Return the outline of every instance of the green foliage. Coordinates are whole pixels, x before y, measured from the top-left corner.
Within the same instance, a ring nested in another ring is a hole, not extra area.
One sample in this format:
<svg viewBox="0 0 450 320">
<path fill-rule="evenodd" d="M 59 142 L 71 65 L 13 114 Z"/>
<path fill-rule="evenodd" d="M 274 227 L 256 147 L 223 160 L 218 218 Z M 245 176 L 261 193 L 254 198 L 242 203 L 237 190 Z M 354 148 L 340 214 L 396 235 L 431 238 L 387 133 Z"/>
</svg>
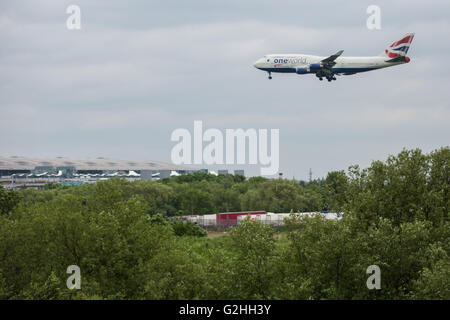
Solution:
<svg viewBox="0 0 450 320">
<path fill-rule="evenodd" d="M 325 192 L 324 197 L 327 201 L 327 205 L 328 209 L 334 211 L 338 212 L 342 211 L 343 207 L 346 202 L 346 195 L 348 191 L 348 186 L 349 180 L 347 176 L 344 171 L 334 171 L 328 173 L 324 183 L 324 190 Z"/>
<path fill-rule="evenodd" d="M 111 204 L 104 201 L 95 204 L 95 209 L 84 204 L 84 200 L 71 195 L 63 195 L 42 205 L 36 205 L 17 213 L 14 220 L 2 221 L 0 256 L 0 269 L 8 287 L 13 289 L 11 298 L 37 298 L 30 292 L 36 292 L 36 284 L 54 283 L 53 278 L 48 281 L 48 275 L 54 272 L 57 278 L 66 279 L 66 267 L 75 263 L 82 269 L 83 283 L 89 284 L 85 289 L 87 293 L 92 289 L 92 294 L 107 298 L 111 297 L 138 298 L 137 294 L 148 275 L 148 265 L 154 263 L 154 257 L 162 252 L 170 252 L 171 247 L 170 243 L 174 241 L 171 226 L 151 225 L 145 202 L 137 196 L 122 202 L 118 197 L 119 193 L 104 193 L 102 197 L 116 200 Z M 58 287 L 64 291 L 65 283 Z M 98 201 L 100 196 L 94 195 Z M 57 294 L 49 289 L 52 294 Z"/>
<path fill-rule="evenodd" d="M 413 299 L 435 299 L 450 300 L 450 258 L 447 251 L 443 249 L 441 243 L 436 243 L 431 245 L 427 253 L 428 266 L 427 266 L 421 271 L 418 279 L 413 282 L 414 289 L 410 294 Z"/>
<path fill-rule="evenodd" d="M 313 211 L 321 209 L 321 197 L 319 193 L 305 191 L 299 184 L 293 181 L 277 179 L 275 180 L 268 180 L 254 185 L 250 185 L 248 190 L 241 198 L 241 206 L 243 210 L 264 210 L 272 212 L 289 212 L 293 210 L 297 212 L 302 211 Z"/>
<path fill-rule="evenodd" d="M 173 223 L 173 228 L 175 235 L 180 236 L 188 236 L 199 237 L 203 237 L 207 236 L 207 232 L 196 223 L 189 221 L 185 222 L 180 221 Z"/>
<path fill-rule="evenodd" d="M 247 217 L 238 227 L 231 230 L 230 235 L 232 242 L 232 247 L 237 253 L 233 266 L 236 279 L 234 286 L 234 293 L 236 298 L 247 299 L 267 299 L 272 297 L 271 289 L 274 283 L 274 265 L 276 260 L 274 257 L 275 241 L 274 236 L 274 230 L 271 226 L 262 224 Z"/>
<path fill-rule="evenodd" d="M 193 185 L 187 185 L 183 184 L 180 188 L 184 189 L 180 193 L 180 205 L 182 209 L 185 214 L 194 215 L 201 215 L 216 211 L 215 210 L 213 203 L 211 194 L 208 192 L 203 190 L 202 186 L 197 183 Z M 197 188 L 194 186 L 196 185 L 200 186 Z"/>
<path fill-rule="evenodd" d="M 52 182 L 48 182 L 50 183 L 45 184 L 44 189 L 46 190 L 50 190 L 62 188 L 67 188 L 57 183 Z"/>
<path fill-rule="evenodd" d="M 20 200 L 18 195 L 15 191 L 9 190 L 5 190 L 2 185 L 1 187 L 0 185 L 0 214 L 2 215 L 6 215 L 8 214 L 16 207 Z"/>
<path fill-rule="evenodd" d="M 446 146 L 427 155 L 418 150 L 405 150 L 384 162 L 374 161 L 369 168 L 350 167 L 347 174 L 342 171 L 330 172 L 326 178 L 307 183 L 281 179 L 249 178 L 239 176 L 198 173 L 154 181 L 129 181 L 117 179 L 70 188 L 51 186 L 46 190 L 0 191 L 0 299 L 450 299 L 450 225 L 449 220 L 450 150 Z M 205 238 L 206 232 L 194 223 L 173 222 L 178 214 L 200 214 L 241 210 L 261 210 L 292 213 L 292 217 L 278 233 L 270 226 L 248 218 L 224 235 L 213 239 Z M 66 289 L 67 267 L 74 264 L 81 268 L 82 290 Z M 366 268 L 377 264 L 381 270 L 381 290 L 368 290 Z M 322 216 L 305 217 L 293 213 L 323 210 L 344 211 L 343 219 L 326 221 Z"/>
<path fill-rule="evenodd" d="M 358 166 L 350 167 L 350 182 L 346 196 L 348 200 L 343 210 L 358 215 L 367 224 L 373 221 L 378 217 L 388 218 L 398 225 L 403 222 L 413 221 L 418 219 L 431 221 L 436 224 L 448 221 L 450 177 L 450 170 L 448 166 L 450 159 L 450 150 L 448 147 L 437 150 L 429 155 L 422 154 L 420 150 L 404 150 L 396 157 L 390 156 L 385 163 L 376 160 L 368 169 L 360 170 Z"/>
</svg>

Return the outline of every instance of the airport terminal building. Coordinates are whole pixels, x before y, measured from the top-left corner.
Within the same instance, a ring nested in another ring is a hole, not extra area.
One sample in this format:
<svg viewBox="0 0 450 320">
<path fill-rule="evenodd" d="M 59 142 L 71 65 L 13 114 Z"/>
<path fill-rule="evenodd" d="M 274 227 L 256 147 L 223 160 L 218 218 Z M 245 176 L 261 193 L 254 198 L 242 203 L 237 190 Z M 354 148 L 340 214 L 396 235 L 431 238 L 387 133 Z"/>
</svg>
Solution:
<svg viewBox="0 0 450 320">
<path fill-rule="evenodd" d="M 105 180 L 114 177 L 121 177 L 131 180 L 155 180 L 181 174 L 192 173 L 199 170 L 184 167 L 162 162 L 154 161 L 111 160 L 103 158 L 80 160 L 65 158 L 61 157 L 49 159 L 44 159 L 26 158 L 14 156 L 9 158 L 0 157 L 0 171 L 1 183 L 6 187 L 18 188 L 19 187 L 38 187 L 50 182 L 73 185 L 96 182 L 100 180 Z"/>
<path fill-rule="evenodd" d="M 208 173 L 208 169 L 202 169 L 190 168 L 162 162 L 146 160 L 142 161 L 128 160 L 114 160 L 102 158 L 78 160 L 62 157 L 41 159 L 13 156 L 11 157 L 0 157 L 0 183 L 7 188 L 26 188 L 30 187 L 39 188 L 50 182 L 66 185 L 79 185 L 85 183 L 93 183 L 115 177 L 121 177 L 131 181 L 136 180 L 157 180 L 179 175 L 193 173 L 198 171 Z M 244 174 L 243 170 L 235 170 L 235 174 Z M 226 172 L 221 170 L 220 174 L 225 174 Z M 217 175 L 214 171 L 209 173 Z"/>
</svg>

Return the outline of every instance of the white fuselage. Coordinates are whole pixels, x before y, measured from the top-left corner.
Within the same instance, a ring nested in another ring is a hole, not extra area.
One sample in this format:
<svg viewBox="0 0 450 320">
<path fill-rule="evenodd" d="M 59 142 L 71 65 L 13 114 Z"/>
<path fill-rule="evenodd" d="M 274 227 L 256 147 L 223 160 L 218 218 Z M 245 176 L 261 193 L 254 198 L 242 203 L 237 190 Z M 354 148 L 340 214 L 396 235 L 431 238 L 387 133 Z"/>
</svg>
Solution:
<svg viewBox="0 0 450 320">
<path fill-rule="evenodd" d="M 266 55 L 255 62 L 254 67 L 264 71 L 271 72 L 294 73 L 316 73 L 313 68 L 309 68 L 311 65 L 318 64 L 327 57 L 299 54 L 272 54 L 270 55 Z M 385 62 L 389 58 L 382 56 L 371 56 L 369 57 L 340 57 L 336 58 L 335 63 L 332 68 L 333 72 L 337 74 L 352 74 L 360 72 L 364 72 L 405 63 L 406 62 Z M 298 72 L 303 70 L 306 72 Z"/>
</svg>

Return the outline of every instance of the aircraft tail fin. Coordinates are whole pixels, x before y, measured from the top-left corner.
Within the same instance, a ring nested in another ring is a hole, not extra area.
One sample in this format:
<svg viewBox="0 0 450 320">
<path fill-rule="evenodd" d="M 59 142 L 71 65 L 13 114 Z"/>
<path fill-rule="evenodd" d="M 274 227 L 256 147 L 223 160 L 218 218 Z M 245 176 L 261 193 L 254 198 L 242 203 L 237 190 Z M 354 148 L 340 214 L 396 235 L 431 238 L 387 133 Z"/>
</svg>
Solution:
<svg viewBox="0 0 450 320">
<path fill-rule="evenodd" d="M 413 33 L 407 33 L 407 34 L 403 36 L 400 40 L 396 41 L 393 43 L 383 52 L 379 55 L 386 57 L 390 59 L 401 58 L 405 58 L 415 34 Z"/>
</svg>

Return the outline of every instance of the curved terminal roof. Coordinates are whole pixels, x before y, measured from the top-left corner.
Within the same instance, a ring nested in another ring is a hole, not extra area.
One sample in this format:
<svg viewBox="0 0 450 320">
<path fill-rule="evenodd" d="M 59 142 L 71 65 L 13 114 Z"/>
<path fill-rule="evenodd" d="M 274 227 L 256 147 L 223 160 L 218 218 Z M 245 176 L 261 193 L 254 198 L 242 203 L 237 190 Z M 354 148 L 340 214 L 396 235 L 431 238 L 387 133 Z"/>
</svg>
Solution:
<svg viewBox="0 0 450 320">
<path fill-rule="evenodd" d="M 157 161 L 147 160 L 140 161 L 132 160 L 115 160 L 102 158 L 78 160 L 64 157 L 50 158 L 29 158 L 14 156 L 10 157 L 0 157 L 0 170 L 33 170 L 37 167 L 47 166 L 56 168 L 57 167 L 74 167 L 78 170 L 142 170 L 195 170 L 195 169 Z"/>
</svg>

